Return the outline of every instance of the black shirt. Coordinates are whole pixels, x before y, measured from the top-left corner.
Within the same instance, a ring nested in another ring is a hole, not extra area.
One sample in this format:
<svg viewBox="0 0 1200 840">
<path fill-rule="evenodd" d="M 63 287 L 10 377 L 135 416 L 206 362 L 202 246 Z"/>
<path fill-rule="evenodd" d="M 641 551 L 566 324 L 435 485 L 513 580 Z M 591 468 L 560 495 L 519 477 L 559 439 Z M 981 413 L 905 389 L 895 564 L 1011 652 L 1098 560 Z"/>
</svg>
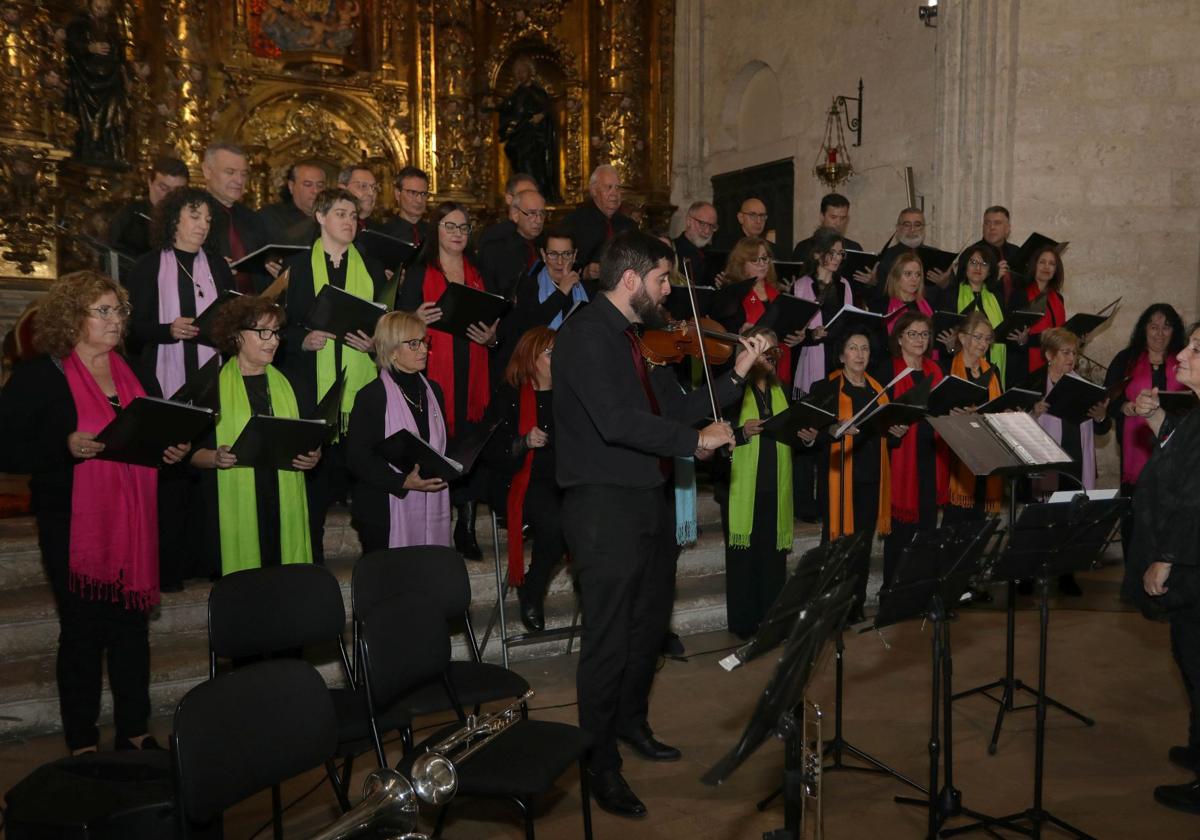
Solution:
<svg viewBox="0 0 1200 840">
<path fill-rule="evenodd" d="M 564 218 L 562 222 L 562 228 L 572 235 L 576 250 L 576 263 L 582 267 L 599 260 L 600 250 L 608 239 L 624 231 L 637 229 L 636 223 L 630 218 L 618 212 L 610 218 L 605 216 L 590 198 Z"/>
<path fill-rule="evenodd" d="M 510 298 L 518 284 L 528 275 L 531 269 L 540 264 L 539 240 L 527 240 L 519 232 L 513 221 L 505 221 L 489 227 L 482 234 L 477 247 L 478 265 L 486 288 L 489 292 Z"/>
<path fill-rule="evenodd" d="M 262 209 L 259 214 L 269 244 L 279 244 L 305 246 L 311 245 L 319 235 L 319 228 L 313 216 L 305 213 L 292 202 L 288 201 L 270 205 Z"/>
<path fill-rule="evenodd" d="M 647 372 L 651 387 L 661 411 L 661 417 L 653 411 L 634 362 L 627 330 L 631 323 L 603 293 L 569 319 L 559 331 L 552 357 L 552 377 L 554 384 L 554 418 L 558 451 L 565 455 L 557 460 L 557 479 L 562 488 L 593 484 L 646 490 L 662 485 L 664 478 L 659 466 L 659 457 L 687 457 L 695 452 L 699 433 L 690 425 L 703 419 L 709 411 L 707 388 L 684 395 L 670 368 L 657 368 Z M 714 380 L 718 404 L 728 404 L 738 395 L 730 372 Z"/>
<path fill-rule="evenodd" d="M 153 210 L 148 199 L 135 199 L 123 205 L 110 222 L 107 239 L 108 245 L 133 259 L 151 250 L 150 235 L 150 220 Z"/>
</svg>

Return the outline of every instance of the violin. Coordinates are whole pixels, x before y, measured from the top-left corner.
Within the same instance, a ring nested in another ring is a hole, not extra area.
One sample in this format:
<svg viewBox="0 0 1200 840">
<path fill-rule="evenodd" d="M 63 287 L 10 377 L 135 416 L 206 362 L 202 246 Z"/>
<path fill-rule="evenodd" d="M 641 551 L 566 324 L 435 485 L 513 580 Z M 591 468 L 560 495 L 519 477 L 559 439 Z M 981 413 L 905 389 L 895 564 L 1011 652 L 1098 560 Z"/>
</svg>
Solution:
<svg viewBox="0 0 1200 840">
<path fill-rule="evenodd" d="M 659 366 L 678 363 L 685 357 L 706 358 L 709 364 L 722 364 L 728 361 L 740 339 L 737 335 L 724 331 L 719 323 L 709 317 L 700 317 L 700 329 L 696 329 L 694 320 L 668 322 L 667 327 L 647 330 L 638 337 L 638 345 L 644 359 L 649 364 Z"/>
</svg>

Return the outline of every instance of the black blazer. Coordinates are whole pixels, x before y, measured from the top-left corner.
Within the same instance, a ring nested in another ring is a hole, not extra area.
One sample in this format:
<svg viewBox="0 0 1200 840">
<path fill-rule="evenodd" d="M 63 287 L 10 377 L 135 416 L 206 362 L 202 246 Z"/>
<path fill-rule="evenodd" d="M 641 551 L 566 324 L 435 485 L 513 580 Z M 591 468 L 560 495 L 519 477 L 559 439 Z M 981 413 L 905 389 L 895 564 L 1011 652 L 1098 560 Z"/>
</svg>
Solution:
<svg viewBox="0 0 1200 840">
<path fill-rule="evenodd" d="M 572 235 L 576 250 L 576 263 L 582 267 L 599 260 L 600 250 L 607 240 L 607 219 L 590 198 L 564 218 L 561 227 Z M 629 230 L 636 230 L 637 226 L 633 219 L 618 212 L 611 217 L 613 235 Z"/>
<path fill-rule="evenodd" d="M 521 236 L 513 222 L 507 221 L 489 227 L 480 238 L 477 250 L 477 263 L 487 291 L 510 298 L 517 285 L 529 274 L 529 241 Z M 535 249 L 541 246 L 540 237 L 532 243 Z"/>
<path fill-rule="evenodd" d="M 205 251 L 226 258 L 231 257 L 230 234 L 231 223 L 237 228 L 245 253 L 249 254 L 268 244 L 266 237 L 266 230 L 257 214 L 239 202 L 228 208 L 210 196 L 210 206 L 212 222 L 208 236 L 204 244 Z M 255 291 L 262 292 L 270 285 L 273 279 L 267 273 L 252 275 Z"/>
</svg>

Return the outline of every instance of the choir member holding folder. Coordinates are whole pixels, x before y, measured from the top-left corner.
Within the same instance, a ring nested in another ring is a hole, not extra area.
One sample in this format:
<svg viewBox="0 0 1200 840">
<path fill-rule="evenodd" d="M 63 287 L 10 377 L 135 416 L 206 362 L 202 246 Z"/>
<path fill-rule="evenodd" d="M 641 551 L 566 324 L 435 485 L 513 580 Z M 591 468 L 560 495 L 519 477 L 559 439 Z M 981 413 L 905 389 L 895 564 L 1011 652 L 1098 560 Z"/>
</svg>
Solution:
<svg viewBox="0 0 1200 840">
<path fill-rule="evenodd" d="M 286 308 L 290 316 L 285 336 L 285 353 L 281 367 L 294 387 L 301 416 L 312 416 L 321 400 L 333 386 L 340 372 L 345 382 L 338 431 L 344 431 L 357 391 L 375 378 L 375 365 L 370 356 L 373 348 L 370 334 L 361 329 L 338 336 L 309 324 L 312 306 L 324 287 L 332 286 L 365 301 L 372 301 L 386 280 L 380 265 L 351 246 L 357 232 L 358 202 L 347 189 L 325 189 L 316 197 L 315 216 L 321 235 L 308 252 L 294 256 L 287 262 L 290 273 Z M 314 560 L 323 563 L 324 519 L 332 502 L 348 499 L 349 489 L 344 442 L 337 438 L 325 451 L 320 466 L 309 474 L 307 485 Z"/>
<path fill-rule="evenodd" d="M 811 389 L 813 384 L 826 378 L 836 360 L 825 352 L 826 332 L 823 325 L 844 306 L 853 304 L 850 282 L 837 276 L 845 253 L 843 236 L 832 228 L 819 228 L 811 239 L 811 258 L 816 267 L 815 272 L 796 281 L 793 291 L 794 296 L 817 302 L 822 308 L 810 321 L 797 358 L 793 383 L 797 393 L 806 395 Z"/>
<path fill-rule="evenodd" d="M 208 509 L 216 511 L 216 526 L 205 530 L 216 536 L 222 574 L 264 566 L 312 562 L 314 557 L 304 474 L 314 468 L 322 457 L 319 449 L 295 455 L 291 471 L 240 464 L 231 450 L 253 415 L 298 419 L 301 415 L 297 397 L 288 379 L 273 365 L 286 319 L 281 307 L 266 298 L 246 295 L 227 304 L 218 315 L 212 331 L 219 350 L 229 358 L 219 374 L 220 416 L 213 433 L 192 458 L 192 464 L 201 470 L 215 470 L 215 480 L 209 480 Z"/>
<path fill-rule="evenodd" d="M 360 390 L 350 420 L 347 455 L 349 467 L 356 481 L 352 505 L 352 523 L 358 534 L 364 553 L 394 547 L 414 545 L 450 545 L 450 502 L 447 481 L 433 476 L 425 477 L 417 464 L 406 472 L 383 457 L 376 449 L 379 443 L 404 429 L 417 436 L 438 453 L 445 454 L 448 437 L 442 388 L 424 373 L 431 355 L 430 340 L 424 321 L 416 314 L 397 310 L 381 318 L 375 330 L 376 363 L 379 369 L 377 378 Z"/>
<path fill-rule="evenodd" d="M 1038 336 L 1046 330 L 1063 326 L 1066 320 L 1063 294 L 1064 270 L 1061 257 L 1056 251 L 1056 245 L 1045 245 L 1033 253 L 1029 262 L 1029 270 L 1033 276 L 1025 288 L 1025 299 L 1031 303 L 1038 298 L 1044 296 L 1046 305 L 1044 317 L 1031 327 L 1028 334 L 1027 371 L 1031 373 L 1043 367 L 1046 363 L 1038 343 Z"/>
<path fill-rule="evenodd" d="M 459 335 L 437 329 L 437 323 L 444 315 L 436 304 L 452 283 L 483 292 L 484 284 L 481 274 L 465 253 L 471 228 L 466 208 L 453 202 L 442 202 L 435 212 L 436 235 L 427 241 L 419 259 L 407 272 L 394 308 L 416 313 L 431 330 L 428 377 L 440 386 L 447 402 L 445 417 L 448 435 L 452 439 L 469 432 L 472 425 L 482 419 L 490 398 L 489 349 L 496 346 L 499 320 L 471 324 Z M 452 498 L 458 517 L 455 533 L 455 546 L 467 560 L 483 559 L 475 538 L 475 506 L 484 491 L 477 480 L 456 483 Z"/>
<path fill-rule="evenodd" d="M 989 347 L 993 344 L 994 332 L 986 310 L 975 309 L 963 320 L 956 333 L 956 350 L 949 365 L 950 375 L 988 388 L 987 400 L 995 399 L 1001 395 L 1000 379 L 987 357 Z M 976 477 L 964 463 L 950 454 L 949 499 L 943 514 L 943 525 L 982 518 L 999 512 L 1003 494 L 1003 480 L 998 476 Z"/>
<path fill-rule="evenodd" d="M 927 422 L 918 422 L 908 428 L 897 444 L 891 444 L 891 532 L 884 543 L 884 585 L 891 583 L 900 554 L 919 530 L 929 530 L 937 527 L 938 508 L 946 503 L 948 495 L 948 450 Z M 907 311 L 896 318 L 889 342 L 891 355 L 880 368 L 878 379 L 887 383 L 907 367 L 916 371 L 897 382 L 892 393 L 893 402 L 928 377 L 934 387 L 944 376 L 930 356 L 932 319 L 922 312 Z M 904 263 L 898 260 L 892 274 Z M 922 272 L 916 276 L 920 282 Z"/>
<path fill-rule="evenodd" d="M 955 279 L 941 296 L 940 311 L 966 313 L 970 310 L 984 312 L 988 325 L 988 333 L 992 333 L 1003 322 L 1005 314 L 1002 303 L 996 293 L 998 263 L 995 252 L 989 245 L 969 247 L 962 256 Z M 989 362 L 997 368 L 1001 383 L 1005 382 L 1007 351 L 1003 342 L 992 341 L 988 355 Z M 937 339 L 946 346 L 948 353 L 954 353 L 957 346 L 963 346 L 961 328 L 940 333 Z"/>
<path fill-rule="evenodd" d="M 54 283 L 39 303 L 34 344 L 43 355 L 17 366 L 0 395 L 0 471 L 31 475 L 30 486 L 43 561 L 54 594 L 60 625 L 57 677 L 63 726 L 68 748 L 75 753 L 97 750 L 103 662 L 107 658 L 118 749 L 157 748 L 147 726 L 150 712 L 148 614 L 159 602 L 156 469 L 97 458 L 104 448 L 95 437 L 129 403 L 146 392 L 118 350 L 130 314 L 125 290 L 99 271 L 69 273 Z M 183 443 L 164 450 L 163 463 L 179 463 L 190 447 Z"/>
<path fill-rule="evenodd" d="M 725 272 L 726 284 L 732 284 L 752 279 L 753 283 L 742 299 L 739 309 L 733 314 L 738 323 L 725 323 L 733 332 L 741 332 L 748 326 L 759 324 L 770 306 L 779 296 L 782 291 L 774 266 L 769 243 L 759 238 L 742 238 L 733 248 L 726 263 Z M 777 373 L 781 381 L 790 383 L 792 379 L 792 361 L 794 350 L 806 337 L 806 330 L 802 327 L 784 336 L 777 354 Z"/>
<path fill-rule="evenodd" d="M 193 322 L 234 285 L 232 273 L 223 259 L 206 254 L 203 247 L 211 226 L 211 212 L 207 192 L 186 186 L 170 192 L 157 206 L 153 231 L 154 249 L 139 259 L 126 279 L 132 311 L 130 325 L 131 346 L 138 348 L 134 363 L 146 392 L 171 398 L 216 352 L 211 346 L 198 340 L 200 331 Z M 199 510 L 199 477 L 184 464 L 161 472 L 158 488 L 162 591 L 181 591 L 185 578 L 210 576 L 216 570 L 209 567 L 201 549 Z"/>
</svg>

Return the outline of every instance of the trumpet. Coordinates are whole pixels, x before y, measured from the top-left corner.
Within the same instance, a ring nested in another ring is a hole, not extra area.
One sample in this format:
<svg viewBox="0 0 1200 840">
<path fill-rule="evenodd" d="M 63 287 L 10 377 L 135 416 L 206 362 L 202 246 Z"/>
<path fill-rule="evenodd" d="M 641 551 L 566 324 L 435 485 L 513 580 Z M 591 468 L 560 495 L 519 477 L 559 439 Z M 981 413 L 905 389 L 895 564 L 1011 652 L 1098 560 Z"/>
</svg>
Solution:
<svg viewBox="0 0 1200 840">
<path fill-rule="evenodd" d="M 394 840 L 429 840 L 427 835 L 416 832 L 419 814 L 419 806 L 412 784 L 400 772 L 387 768 L 381 768 L 369 774 L 364 784 L 363 799 L 353 808 L 307 840 L 345 840 L 386 835 Z"/>
<path fill-rule="evenodd" d="M 535 693 L 530 688 L 519 698 L 501 709 L 479 715 L 468 715 L 463 726 L 439 742 L 431 746 L 413 762 L 410 773 L 414 791 L 421 800 L 432 805 L 442 805 L 451 800 L 457 790 L 457 765 L 466 760 L 524 717 L 524 706 Z"/>
</svg>

